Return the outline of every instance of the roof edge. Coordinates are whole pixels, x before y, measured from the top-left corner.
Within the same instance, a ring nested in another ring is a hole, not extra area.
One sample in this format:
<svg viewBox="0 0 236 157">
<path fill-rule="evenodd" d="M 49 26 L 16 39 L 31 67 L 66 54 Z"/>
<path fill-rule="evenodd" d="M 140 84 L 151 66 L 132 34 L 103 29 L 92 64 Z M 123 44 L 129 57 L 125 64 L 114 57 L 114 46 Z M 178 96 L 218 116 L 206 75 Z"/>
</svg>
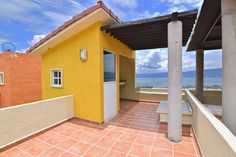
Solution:
<svg viewBox="0 0 236 157">
<path fill-rule="evenodd" d="M 72 17 L 73 18 L 67 21 L 62 25 L 60 26 L 42 39 L 36 43 L 25 52 L 28 54 L 30 54 L 34 50 L 43 44 L 47 41 L 51 39 L 51 38 L 55 36 L 66 28 L 70 26 L 72 24 L 86 16 L 95 11 L 101 8 L 102 9 L 112 18 L 118 23 L 121 23 L 120 19 L 113 13 L 111 9 L 108 8 L 102 0 L 99 0 L 96 4 L 90 7 L 78 14 Z"/>
<path fill-rule="evenodd" d="M 171 21 L 172 19 L 172 14 L 174 13 L 178 13 L 178 14 L 177 18 L 181 18 L 185 16 L 190 16 L 197 15 L 198 13 L 198 9 L 194 9 L 190 10 L 181 12 L 175 12 L 168 14 L 154 17 L 141 19 L 132 21 L 125 22 L 123 23 L 113 24 L 105 26 L 103 26 L 102 25 L 101 30 L 114 29 L 124 27 L 135 25 L 140 25 L 142 23 L 152 22 L 156 22 L 160 21 L 165 20 Z"/>
</svg>

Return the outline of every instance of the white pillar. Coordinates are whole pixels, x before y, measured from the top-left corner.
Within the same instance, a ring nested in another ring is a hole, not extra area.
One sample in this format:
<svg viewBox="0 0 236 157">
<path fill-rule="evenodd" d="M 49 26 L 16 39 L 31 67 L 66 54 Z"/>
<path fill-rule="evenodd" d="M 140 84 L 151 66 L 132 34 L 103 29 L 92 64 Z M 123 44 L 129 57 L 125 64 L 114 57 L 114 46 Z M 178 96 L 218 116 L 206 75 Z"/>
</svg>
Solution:
<svg viewBox="0 0 236 157">
<path fill-rule="evenodd" d="M 174 20 L 169 23 L 168 24 L 168 137 L 170 141 L 177 142 L 181 142 L 182 140 L 182 103 L 181 105 L 182 97 L 182 22 L 177 20 Z"/>
<path fill-rule="evenodd" d="M 229 128 L 234 135 L 236 135 L 236 1 L 234 0 L 223 0 L 221 1 L 222 23 L 222 38 L 223 60 L 223 76 L 222 87 L 223 91 L 222 95 L 223 117 L 223 121 L 225 125 Z"/>
<path fill-rule="evenodd" d="M 203 98 L 203 94 L 204 82 L 204 50 L 200 49 L 202 50 L 197 50 L 196 53 L 196 96 L 198 99 L 198 100 L 202 102 Z"/>
</svg>

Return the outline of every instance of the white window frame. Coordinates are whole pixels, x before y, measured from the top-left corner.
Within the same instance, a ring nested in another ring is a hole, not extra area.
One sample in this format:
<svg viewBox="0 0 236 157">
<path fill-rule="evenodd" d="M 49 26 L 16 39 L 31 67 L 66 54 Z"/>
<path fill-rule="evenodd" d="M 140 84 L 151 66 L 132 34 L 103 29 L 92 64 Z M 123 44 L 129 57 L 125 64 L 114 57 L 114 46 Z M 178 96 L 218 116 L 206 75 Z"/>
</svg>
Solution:
<svg viewBox="0 0 236 157">
<path fill-rule="evenodd" d="M 50 73 L 51 85 L 52 88 L 62 88 L 63 78 L 62 80 L 63 76 L 62 69 L 60 68 L 56 68 L 54 69 L 50 69 Z M 56 71 L 60 71 L 61 75 L 60 79 L 59 77 L 58 75 L 58 78 L 55 79 L 58 79 L 59 81 L 59 79 L 61 80 L 61 84 L 60 85 L 58 84 L 54 84 L 54 78 L 55 80 L 54 76 L 54 72 Z"/>
<path fill-rule="evenodd" d="M 3 81 L 1 83 L 0 81 L 0 85 L 4 85 L 4 76 L 4 72 L 0 72 L 0 75 L 2 75 Z"/>
<path fill-rule="evenodd" d="M 117 59 L 118 55 L 114 52 L 107 49 L 103 49 L 103 55 L 104 55 L 104 51 L 105 51 L 114 55 L 115 57 L 115 61 L 114 59 L 115 63 L 115 68 L 114 66 L 115 70 L 115 80 L 109 81 L 107 81 L 105 82 L 105 77 L 104 79 L 104 83 L 114 82 L 118 81 L 117 80 Z M 104 60 L 103 63 L 104 65 Z M 104 76 L 104 71 L 103 74 Z M 103 56 L 103 57 L 104 57 L 105 56 Z M 103 70 L 104 70 L 104 69 L 103 68 Z"/>
</svg>

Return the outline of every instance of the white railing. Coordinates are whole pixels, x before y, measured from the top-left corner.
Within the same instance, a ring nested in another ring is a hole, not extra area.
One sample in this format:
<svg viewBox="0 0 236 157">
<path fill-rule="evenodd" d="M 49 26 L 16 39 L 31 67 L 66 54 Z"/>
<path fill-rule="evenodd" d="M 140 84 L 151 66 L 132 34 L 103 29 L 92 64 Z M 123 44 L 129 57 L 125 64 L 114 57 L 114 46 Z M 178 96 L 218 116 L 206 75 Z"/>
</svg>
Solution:
<svg viewBox="0 0 236 157">
<path fill-rule="evenodd" d="M 46 129 L 57 124 L 74 117 L 74 103 L 73 96 L 63 96 L 65 97 L 60 97 L 36 102 L 9 107 L 0 109 L 0 148 L 2 148 L 25 138 Z"/>
<path fill-rule="evenodd" d="M 207 110 L 205 106 L 198 101 L 198 100 L 190 91 L 186 90 L 186 99 L 190 104 L 192 108 L 193 112 L 192 127 L 202 154 L 203 156 L 208 157 L 235 157 L 236 155 L 236 138 L 222 122 L 217 119 L 214 115 Z"/>
</svg>

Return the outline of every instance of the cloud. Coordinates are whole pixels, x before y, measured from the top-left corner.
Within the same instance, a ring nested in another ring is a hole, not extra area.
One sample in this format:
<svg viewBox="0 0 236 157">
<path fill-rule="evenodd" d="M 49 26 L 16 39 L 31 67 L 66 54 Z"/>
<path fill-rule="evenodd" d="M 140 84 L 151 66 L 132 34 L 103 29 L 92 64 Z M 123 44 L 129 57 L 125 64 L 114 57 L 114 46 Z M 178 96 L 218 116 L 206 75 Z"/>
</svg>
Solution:
<svg viewBox="0 0 236 157">
<path fill-rule="evenodd" d="M 16 0 L 1 0 L 1 5 L 0 16 L 3 21 L 10 23 L 20 23 L 26 25 L 25 30 L 30 31 L 37 33 L 44 33 L 42 34 L 48 33 L 53 29 L 54 29 L 63 23 L 74 15 L 77 14 L 82 11 L 85 7 L 84 7 L 78 2 L 74 0 L 42 0 L 38 1 L 34 0 L 26 0 L 22 1 Z"/>
<path fill-rule="evenodd" d="M 52 11 L 45 11 L 42 13 L 46 18 L 47 16 L 47 20 L 49 20 L 56 26 L 60 26 L 58 25 L 62 24 L 69 19 L 72 18 L 72 15 L 68 15 L 63 13 L 60 13 Z"/>
<path fill-rule="evenodd" d="M 122 8 L 134 9 L 138 7 L 138 1 L 136 0 L 109 0 L 111 1 L 106 1 L 108 2 L 112 5 L 114 5 L 118 6 Z"/>
<path fill-rule="evenodd" d="M 164 48 L 166 49 L 157 49 L 147 50 L 137 51 L 136 56 L 136 72 L 139 73 L 154 73 L 167 72 L 168 70 L 168 49 Z M 204 69 L 211 69 L 222 68 L 222 51 L 220 50 L 216 50 L 212 51 L 205 51 L 204 54 Z M 196 69 L 196 53 L 194 52 L 186 52 L 186 47 L 184 47 L 182 53 L 182 67 L 183 71 L 195 71 Z"/>
<path fill-rule="evenodd" d="M 198 9 L 202 4 L 203 0 L 162 0 L 159 2 L 164 3 L 168 6 L 167 12 L 163 13 L 166 14 L 168 14 L 174 12 L 181 12 L 186 11 L 192 9 Z"/>
<path fill-rule="evenodd" d="M 189 10 L 185 5 L 180 5 L 171 7 L 166 11 L 169 13 L 177 12 L 181 12 Z"/>
<path fill-rule="evenodd" d="M 0 44 L 5 43 L 3 42 L 9 41 L 7 39 L 3 38 L 0 37 Z"/>
<path fill-rule="evenodd" d="M 209 69 L 222 68 L 222 50 L 213 50 L 209 51 L 205 51 L 204 54 L 204 61 L 205 61 L 204 65 L 205 69 Z"/>
<path fill-rule="evenodd" d="M 37 9 L 39 9 L 38 5 L 35 3 L 31 1 L 25 0 L 26 1 L 8 0 L 2 0 L 1 3 L 0 17 L 4 19 L 6 23 L 7 22 L 11 22 L 15 21 L 20 22 L 18 21 L 27 22 L 29 20 L 29 16 L 26 16 L 31 14 L 27 14 L 31 12 L 32 12 Z"/>
<path fill-rule="evenodd" d="M 47 35 L 34 35 L 32 39 L 29 41 L 27 42 L 32 46 L 39 41 L 45 37 Z"/>
<path fill-rule="evenodd" d="M 167 56 L 166 49 L 154 49 L 150 50 L 147 50 L 137 51 L 136 69 L 137 73 L 152 73 L 161 72 L 166 69 L 167 65 L 166 64 Z"/>
<path fill-rule="evenodd" d="M 172 5 L 182 5 L 180 4 L 184 5 L 182 4 L 186 5 L 189 5 L 193 7 L 199 6 L 202 2 L 202 0 L 161 0 L 162 3 L 168 3 Z"/>
<path fill-rule="evenodd" d="M 12 37 L 13 36 L 9 33 L 5 32 L 1 30 L 0 31 L 0 47 L 1 47 L 2 43 L 7 42 L 9 42 Z M 1 49 L 0 50 L 1 52 Z"/>
<path fill-rule="evenodd" d="M 23 49 L 17 50 L 15 51 L 18 53 L 26 53 L 26 52 L 28 48 Z"/>
<path fill-rule="evenodd" d="M 147 10 L 143 12 L 137 12 L 135 16 L 132 20 L 136 20 L 141 19 L 150 18 L 159 16 L 161 13 L 159 12 L 155 12 L 151 13 L 151 12 Z"/>
<path fill-rule="evenodd" d="M 9 41 L 7 39 L 0 37 L 0 54 L 2 50 L 1 46 L 3 43 Z"/>
</svg>

